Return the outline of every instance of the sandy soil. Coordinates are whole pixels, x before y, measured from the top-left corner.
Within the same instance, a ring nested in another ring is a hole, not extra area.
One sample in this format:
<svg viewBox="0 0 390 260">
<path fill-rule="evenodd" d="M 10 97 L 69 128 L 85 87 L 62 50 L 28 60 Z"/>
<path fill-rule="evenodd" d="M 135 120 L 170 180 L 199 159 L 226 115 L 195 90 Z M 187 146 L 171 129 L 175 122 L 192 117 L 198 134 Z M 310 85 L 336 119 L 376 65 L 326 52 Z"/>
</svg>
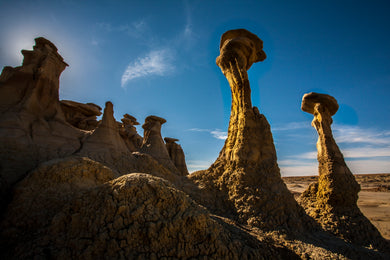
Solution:
<svg viewBox="0 0 390 260">
<path fill-rule="evenodd" d="M 358 206 L 363 213 L 378 229 L 386 239 L 390 239 L 390 174 L 366 174 L 362 175 L 355 175 L 355 177 L 361 186 L 361 191 L 359 194 Z M 307 176 L 303 177 L 282 177 L 290 191 L 297 197 L 305 190 L 310 183 L 316 181 L 317 177 L 315 176 Z"/>
</svg>

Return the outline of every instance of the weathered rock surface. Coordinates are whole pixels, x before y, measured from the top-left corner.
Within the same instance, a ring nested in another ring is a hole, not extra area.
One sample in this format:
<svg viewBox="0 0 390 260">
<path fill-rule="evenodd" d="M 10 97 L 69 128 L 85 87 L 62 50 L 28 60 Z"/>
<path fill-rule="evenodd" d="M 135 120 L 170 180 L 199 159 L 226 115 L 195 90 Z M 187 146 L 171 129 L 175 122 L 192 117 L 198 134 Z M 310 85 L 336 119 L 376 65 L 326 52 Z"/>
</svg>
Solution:
<svg viewBox="0 0 390 260">
<path fill-rule="evenodd" d="M 338 105 L 336 99 L 329 95 L 316 93 L 308 93 L 303 96 L 302 103 L 302 110 L 315 115 L 311 125 L 317 130 L 318 134 L 317 148 L 318 152 L 317 158 L 319 163 L 319 178 L 317 183 L 311 184 L 305 192 L 300 196 L 300 202 L 305 208 L 308 214 L 313 217 L 321 224 L 323 228 L 342 238 L 357 244 L 367 246 L 373 245 L 384 248 L 390 246 L 381 236 L 379 232 L 361 212 L 357 206 L 358 194 L 360 190 L 360 186 L 347 166 L 341 153 L 332 135 L 331 125 L 333 121 L 331 117 L 338 111 Z"/>
<path fill-rule="evenodd" d="M 44 182 L 52 184 L 47 187 L 52 190 L 44 195 L 51 195 L 57 193 L 52 187 L 59 187 L 63 189 L 62 185 L 67 183 L 71 187 L 78 187 L 80 179 L 94 180 L 89 189 L 83 188 L 69 201 L 55 205 L 57 211 L 46 225 L 36 226 L 35 230 L 28 230 L 27 237 L 18 237 L 14 240 L 8 242 L 16 244 L 8 255 L 18 258 L 31 258 L 36 257 L 69 259 L 80 258 L 87 259 L 104 257 L 113 259 L 126 258 L 159 259 L 164 257 L 183 258 L 202 258 L 225 259 L 252 258 L 261 259 L 269 257 L 280 258 L 282 254 L 286 256 L 294 257 L 295 255 L 287 250 L 281 250 L 261 242 L 239 230 L 236 234 L 226 231 L 227 222 L 223 226 L 211 218 L 207 211 L 162 179 L 145 174 L 132 173 L 113 180 L 101 185 L 96 185 L 96 175 L 91 178 L 78 176 L 78 180 L 66 182 L 66 178 L 75 179 L 69 175 L 59 179 L 54 177 Z M 42 178 L 34 178 L 37 183 L 32 180 L 28 181 L 30 185 L 38 184 Z M 101 180 L 109 176 L 96 171 Z M 24 188 L 32 188 L 26 182 Z M 48 200 L 47 196 L 41 198 Z M 33 206 L 31 211 L 35 213 Z"/>
<path fill-rule="evenodd" d="M 101 116 L 101 107 L 93 103 L 89 103 L 85 104 L 73 101 L 67 100 L 61 100 L 60 102 L 62 110 L 64 114 L 66 121 L 72 125 L 80 129 L 87 130 L 93 130 L 98 126 L 97 116 Z"/>
<path fill-rule="evenodd" d="M 80 140 L 85 134 L 67 123 L 62 112 L 58 92 L 60 75 L 67 65 L 57 51 L 56 47 L 49 41 L 43 38 L 37 38 L 32 51 L 22 50 L 24 58 L 22 66 L 14 68 L 5 66 L 0 76 L 0 152 L 1 174 L 9 187 L 25 176 L 26 172 L 36 167 L 40 161 L 41 162 L 54 158 L 59 158 L 70 155 L 80 148 Z"/>
<path fill-rule="evenodd" d="M 166 143 L 166 147 L 170 157 L 174 164 L 181 174 L 183 176 L 189 175 L 185 160 L 185 156 L 184 152 L 182 148 L 179 144 L 175 143 L 180 140 L 173 138 L 165 137 L 164 139 Z"/>
<path fill-rule="evenodd" d="M 124 140 L 127 147 L 131 152 L 135 152 L 140 150 L 142 144 L 143 138 L 138 134 L 136 129 L 133 125 L 139 125 L 139 124 L 136 119 L 136 118 L 128 114 L 125 114 L 123 118 L 121 120 L 122 122 L 120 130 L 120 134 L 123 139 Z"/>
<path fill-rule="evenodd" d="M 155 116 L 151 115 L 153 116 L 149 116 L 145 119 L 145 123 L 141 126 L 144 130 L 144 137 L 140 152 L 144 153 L 149 154 L 168 169 L 174 172 L 178 172 L 175 166 L 170 157 L 165 144 L 162 138 L 161 133 L 161 126 L 167 121 L 160 117 Z"/>
<path fill-rule="evenodd" d="M 205 171 L 195 173 L 190 176 L 194 181 L 211 193 L 215 193 L 215 205 L 210 206 L 222 214 L 237 215 L 240 222 L 254 226 L 270 229 L 290 229 L 299 230 L 304 212 L 298 205 L 282 180 L 277 163 L 276 152 L 269 124 L 264 115 L 260 114 L 258 109 L 251 104 L 251 91 L 247 71 L 254 62 L 265 60 L 266 55 L 262 49 L 262 41 L 255 35 L 244 29 L 227 31 L 221 38 L 220 55 L 217 59 L 217 63 L 229 82 L 232 94 L 231 113 L 227 140 L 217 159 L 211 167 Z M 220 212 L 224 209 L 229 212 Z"/>
</svg>

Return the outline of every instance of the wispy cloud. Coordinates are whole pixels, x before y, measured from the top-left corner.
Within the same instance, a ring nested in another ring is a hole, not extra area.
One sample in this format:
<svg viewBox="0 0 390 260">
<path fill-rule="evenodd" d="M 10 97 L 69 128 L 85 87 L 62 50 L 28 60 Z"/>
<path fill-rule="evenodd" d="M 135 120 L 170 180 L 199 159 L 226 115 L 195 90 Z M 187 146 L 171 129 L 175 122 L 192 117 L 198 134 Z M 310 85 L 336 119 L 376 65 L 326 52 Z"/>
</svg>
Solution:
<svg viewBox="0 0 390 260">
<path fill-rule="evenodd" d="M 213 162 L 214 161 L 208 160 L 210 161 L 198 160 L 191 160 L 187 161 L 187 167 L 190 173 L 191 172 L 197 171 L 199 170 L 203 170 L 209 168 Z"/>
<path fill-rule="evenodd" d="M 130 81 L 136 78 L 144 77 L 154 75 L 163 76 L 169 74 L 173 72 L 175 68 L 172 63 L 173 55 L 169 49 L 163 49 L 161 50 L 154 50 L 148 53 L 145 57 L 139 58 L 135 61 L 129 64 L 124 72 L 122 76 L 121 83 L 122 88 Z"/>
<path fill-rule="evenodd" d="M 281 125 L 277 125 L 274 127 L 272 127 L 272 130 L 275 131 L 288 131 L 302 129 L 309 129 L 311 126 L 312 125 L 308 122 L 292 122 L 285 124 Z"/>
<path fill-rule="evenodd" d="M 210 134 L 215 138 L 217 139 L 224 140 L 227 138 L 227 132 L 223 131 L 219 129 L 216 129 L 212 130 L 208 129 L 192 128 L 193 129 L 188 129 L 188 131 L 205 132 L 209 133 Z"/>
<path fill-rule="evenodd" d="M 362 143 L 374 145 L 390 145 L 390 131 L 383 131 L 375 129 L 371 129 L 363 128 L 356 126 L 340 125 L 334 124 L 333 131 L 335 138 L 338 143 Z"/>
<path fill-rule="evenodd" d="M 114 24 L 101 22 L 102 23 L 97 23 L 97 26 L 102 30 L 109 32 L 118 32 L 125 33 L 130 36 L 134 38 L 141 38 L 145 33 L 148 29 L 148 27 L 147 23 L 143 20 L 137 20 L 139 21 L 135 21 L 130 24 L 112 25 Z"/>
</svg>

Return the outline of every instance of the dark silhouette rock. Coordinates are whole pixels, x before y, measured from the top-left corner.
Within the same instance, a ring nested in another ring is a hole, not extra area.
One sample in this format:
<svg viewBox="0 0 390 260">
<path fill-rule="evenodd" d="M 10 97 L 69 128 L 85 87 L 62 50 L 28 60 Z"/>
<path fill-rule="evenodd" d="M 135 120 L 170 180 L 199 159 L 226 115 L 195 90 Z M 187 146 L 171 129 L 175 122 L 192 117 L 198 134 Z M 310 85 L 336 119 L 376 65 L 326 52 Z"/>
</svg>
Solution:
<svg viewBox="0 0 390 260">
<path fill-rule="evenodd" d="M 67 100 L 61 100 L 60 102 L 62 110 L 64 114 L 66 121 L 72 125 L 80 129 L 87 130 L 93 130 L 98 126 L 97 116 L 99 116 L 103 113 L 101 113 L 102 108 L 97 105 L 92 103 L 85 104 L 73 101 Z"/>
<path fill-rule="evenodd" d="M 136 119 L 136 118 L 128 114 L 125 114 L 123 118 L 121 119 L 122 123 L 120 129 L 120 134 L 124 140 L 127 147 L 131 152 L 139 151 L 141 147 L 143 139 L 137 132 L 136 127 L 135 129 L 134 125 L 139 125 L 139 124 Z"/>
<path fill-rule="evenodd" d="M 165 137 L 164 139 L 166 143 L 166 147 L 170 157 L 174 164 L 181 174 L 183 176 L 184 176 L 188 175 L 188 171 L 185 160 L 185 156 L 184 152 L 182 148 L 179 144 L 175 143 L 180 140 L 173 138 Z"/>
</svg>

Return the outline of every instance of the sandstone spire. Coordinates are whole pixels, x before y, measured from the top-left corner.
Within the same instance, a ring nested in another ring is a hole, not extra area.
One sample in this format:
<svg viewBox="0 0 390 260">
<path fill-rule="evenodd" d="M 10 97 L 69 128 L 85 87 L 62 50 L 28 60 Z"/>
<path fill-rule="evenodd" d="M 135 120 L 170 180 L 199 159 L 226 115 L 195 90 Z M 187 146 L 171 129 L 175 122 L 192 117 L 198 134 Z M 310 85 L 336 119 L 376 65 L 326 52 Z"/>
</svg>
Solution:
<svg viewBox="0 0 390 260">
<path fill-rule="evenodd" d="M 164 142 L 161 135 L 161 127 L 166 121 L 165 119 L 160 117 L 151 115 L 146 118 L 145 123 L 141 126 L 144 130 L 144 135 L 143 142 L 141 148 L 141 152 L 151 155 L 151 156 L 168 169 L 176 173 L 178 172 L 175 166 L 170 157 Z"/>
<path fill-rule="evenodd" d="M 170 156 L 170 157 L 174 164 L 181 174 L 182 175 L 184 176 L 188 175 L 188 171 L 185 160 L 185 155 L 183 150 L 181 146 L 175 142 L 179 141 L 180 140 L 173 138 L 165 137 L 164 139 L 166 143 L 166 147 Z"/>
<path fill-rule="evenodd" d="M 251 91 L 247 71 L 254 62 L 262 61 L 267 57 L 262 49 L 263 45 L 261 40 L 255 35 L 244 29 L 239 29 L 226 32 L 222 36 L 220 46 L 220 55 L 216 61 L 229 82 L 232 95 L 231 113 L 228 131 L 228 136 L 224 146 L 217 159 L 208 170 L 191 175 L 192 179 L 201 185 L 217 191 L 216 197 L 224 201 L 218 206 L 226 208 L 230 205 L 231 211 L 235 211 L 240 221 L 256 226 L 273 229 L 294 227 L 298 228 L 300 221 L 299 217 L 302 212 L 281 178 L 277 162 L 276 153 L 269 124 L 264 115 L 260 114 L 258 109 L 251 104 Z"/>
<path fill-rule="evenodd" d="M 317 183 L 313 183 L 309 187 L 300 197 L 300 202 L 305 208 L 308 214 L 315 218 L 324 228 L 345 239 L 354 243 L 367 246 L 371 244 L 380 247 L 386 247 L 386 244 L 378 231 L 362 213 L 357 206 L 358 194 L 360 187 L 345 162 L 344 158 L 335 141 L 332 134 L 331 125 L 333 121 L 332 117 L 337 111 L 339 107 L 335 98 L 329 95 L 316 93 L 312 92 L 304 95 L 302 99 L 302 110 L 315 115 L 311 125 L 317 130 L 318 134 L 317 148 L 318 152 L 317 158 L 319 163 L 319 178 Z"/>
</svg>

